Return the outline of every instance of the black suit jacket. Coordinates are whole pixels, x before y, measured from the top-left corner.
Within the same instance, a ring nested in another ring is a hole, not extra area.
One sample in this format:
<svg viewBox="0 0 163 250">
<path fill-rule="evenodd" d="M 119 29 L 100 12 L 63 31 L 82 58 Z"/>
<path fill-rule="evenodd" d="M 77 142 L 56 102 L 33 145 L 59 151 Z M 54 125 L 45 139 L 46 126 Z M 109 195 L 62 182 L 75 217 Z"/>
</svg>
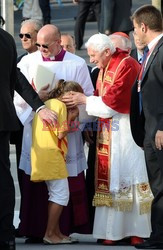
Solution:
<svg viewBox="0 0 163 250">
<path fill-rule="evenodd" d="M 137 49 L 135 48 L 131 50 L 130 56 L 134 58 L 134 59 L 138 61 L 138 56 Z"/>
<path fill-rule="evenodd" d="M 151 140 L 154 140 L 156 131 L 159 130 L 163 130 L 163 38 L 161 38 L 154 49 L 148 60 L 143 77 L 141 85 L 142 98 L 143 108 L 143 112 L 139 115 L 139 98 L 137 90 L 137 81 L 134 85 L 132 90 L 131 107 L 131 112 L 130 117 L 132 134 L 135 141 L 139 146 L 143 146 L 144 137 L 145 133 Z"/>
<path fill-rule="evenodd" d="M 17 56 L 15 43 L 13 37 L 7 32 L 0 28 L 0 85 L 0 113 L 1 117 L 0 122 L 0 131 L 13 131 L 19 129 L 19 124 L 18 120 L 14 106 L 13 101 L 14 90 L 16 90 L 32 107 L 35 110 L 43 104 L 43 103 L 39 98 L 37 94 L 33 89 L 21 72 L 16 68 L 17 62 Z"/>
</svg>

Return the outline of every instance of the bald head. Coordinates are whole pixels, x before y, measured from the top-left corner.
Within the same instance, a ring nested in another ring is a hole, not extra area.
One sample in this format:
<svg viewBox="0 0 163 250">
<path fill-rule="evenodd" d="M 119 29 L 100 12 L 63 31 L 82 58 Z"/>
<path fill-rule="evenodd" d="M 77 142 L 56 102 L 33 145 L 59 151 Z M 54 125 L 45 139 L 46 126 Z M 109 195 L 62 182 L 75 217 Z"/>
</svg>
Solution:
<svg viewBox="0 0 163 250">
<path fill-rule="evenodd" d="M 56 26 L 49 24 L 44 26 L 43 26 L 38 33 L 37 38 L 37 45 L 43 57 L 47 58 L 52 57 L 56 57 L 54 56 L 58 55 L 62 48 L 61 45 L 61 35 L 59 30 Z"/>
<path fill-rule="evenodd" d="M 61 36 L 61 44 L 64 50 L 68 51 L 74 54 L 75 54 L 75 41 L 73 36 L 72 36 L 68 33 L 62 33 Z"/>
<path fill-rule="evenodd" d="M 112 33 L 114 34 L 110 35 L 109 36 L 112 42 L 116 48 L 120 48 L 121 49 L 129 52 L 130 53 L 132 46 L 132 44 L 129 37 L 121 35 L 114 33 L 116 34 Z"/>
<path fill-rule="evenodd" d="M 60 39 L 61 39 L 61 34 L 58 28 L 59 27 L 55 27 L 57 26 L 50 24 L 46 24 L 48 25 L 43 26 L 38 33 L 38 36 L 37 37 L 43 38 L 48 40 L 49 39 L 53 40 Z"/>
</svg>

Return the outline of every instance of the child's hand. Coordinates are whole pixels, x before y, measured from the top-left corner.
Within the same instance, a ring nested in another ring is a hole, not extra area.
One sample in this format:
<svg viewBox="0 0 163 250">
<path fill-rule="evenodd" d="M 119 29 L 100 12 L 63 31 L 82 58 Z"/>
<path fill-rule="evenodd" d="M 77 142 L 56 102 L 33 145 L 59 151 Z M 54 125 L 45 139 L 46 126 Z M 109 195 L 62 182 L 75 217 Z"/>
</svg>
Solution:
<svg viewBox="0 0 163 250">
<path fill-rule="evenodd" d="M 78 117 L 79 113 L 79 111 L 78 107 L 75 107 L 67 110 L 68 114 L 68 121 L 73 121 L 77 118 L 75 117 Z"/>
</svg>

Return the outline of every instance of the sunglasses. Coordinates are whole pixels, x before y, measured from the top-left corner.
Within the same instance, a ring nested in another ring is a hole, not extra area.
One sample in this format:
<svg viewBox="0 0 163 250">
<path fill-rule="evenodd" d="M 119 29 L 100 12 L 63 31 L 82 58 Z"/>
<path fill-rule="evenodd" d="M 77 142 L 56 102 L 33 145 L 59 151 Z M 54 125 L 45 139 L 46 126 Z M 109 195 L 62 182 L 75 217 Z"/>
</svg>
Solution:
<svg viewBox="0 0 163 250">
<path fill-rule="evenodd" d="M 25 33 L 25 34 L 20 33 L 19 36 L 21 40 L 25 35 L 25 38 L 30 39 L 31 39 L 31 35 L 29 33 Z"/>
<path fill-rule="evenodd" d="M 58 40 L 55 40 L 55 41 L 50 44 L 51 45 L 46 45 L 42 44 L 42 45 L 38 43 L 35 43 L 35 44 L 38 48 L 42 48 L 41 47 L 45 49 L 47 49 Z"/>
</svg>

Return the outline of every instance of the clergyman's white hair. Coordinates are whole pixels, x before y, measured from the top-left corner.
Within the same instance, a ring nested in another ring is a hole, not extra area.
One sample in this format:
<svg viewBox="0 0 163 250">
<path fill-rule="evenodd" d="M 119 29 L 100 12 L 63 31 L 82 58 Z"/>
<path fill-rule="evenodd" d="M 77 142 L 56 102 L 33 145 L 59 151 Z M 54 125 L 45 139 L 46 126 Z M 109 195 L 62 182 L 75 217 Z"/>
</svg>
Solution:
<svg viewBox="0 0 163 250">
<path fill-rule="evenodd" d="M 32 24 L 33 25 L 36 32 L 38 32 L 42 27 L 43 26 L 41 21 L 40 20 L 32 19 L 26 19 L 28 20 L 24 20 L 21 24 L 21 28 L 22 27 L 27 24 Z"/>
<path fill-rule="evenodd" d="M 121 36 L 121 35 L 112 34 L 110 35 L 109 36 L 109 37 L 113 43 L 115 47 L 117 47 L 123 50 L 131 50 L 132 46 L 132 44 L 129 38 Z"/>
<path fill-rule="evenodd" d="M 111 54 L 113 54 L 116 50 L 114 46 L 114 45 L 111 40 L 107 35 L 99 33 L 94 35 L 89 38 L 85 45 L 86 48 L 90 48 L 96 51 L 101 52 L 105 50 L 106 49 L 110 49 Z"/>
</svg>

